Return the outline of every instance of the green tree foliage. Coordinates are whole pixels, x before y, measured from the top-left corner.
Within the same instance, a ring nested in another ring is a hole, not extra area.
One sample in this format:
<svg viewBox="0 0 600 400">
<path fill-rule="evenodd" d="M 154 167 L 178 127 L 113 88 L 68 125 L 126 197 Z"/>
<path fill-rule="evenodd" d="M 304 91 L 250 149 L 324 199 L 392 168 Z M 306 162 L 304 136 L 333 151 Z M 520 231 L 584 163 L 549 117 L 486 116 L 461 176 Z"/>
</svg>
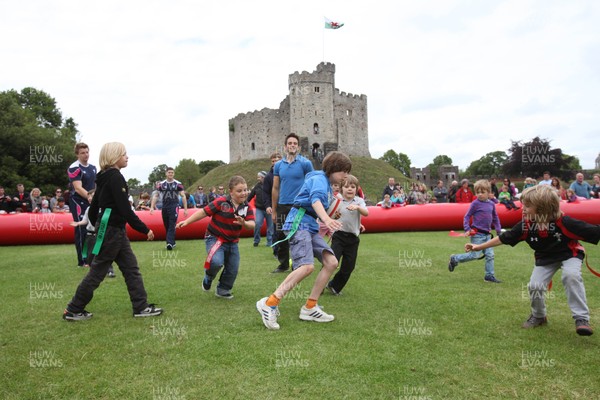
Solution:
<svg viewBox="0 0 600 400">
<path fill-rule="evenodd" d="M 72 118 L 63 119 L 61 111 L 57 108 L 55 99 L 44 92 L 33 88 L 26 88 L 19 92 L 12 90 L 0 92 L 0 184 L 5 186 L 7 193 L 12 193 L 17 183 L 23 183 L 28 191 L 34 187 L 39 187 L 43 193 L 52 193 L 56 186 L 66 187 L 68 183 L 66 170 L 75 158 L 73 149 L 78 131 L 77 125 Z"/>
<path fill-rule="evenodd" d="M 574 177 L 574 172 L 581 169 L 579 161 L 577 157 L 564 154 L 560 148 L 552 149 L 548 140 L 535 137 L 530 142 L 513 141 L 509 151 L 509 155 L 508 160 L 505 164 L 503 170 L 507 176 L 520 177 L 530 177 L 537 179 L 541 177 L 544 171 L 549 171 L 552 176 L 556 176 L 563 180 L 570 180 Z"/>
<path fill-rule="evenodd" d="M 479 159 L 472 162 L 463 174 L 467 176 L 483 176 L 490 177 L 496 175 L 500 175 L 502 172 L 502 168 L 509 158 L 505 151 L 495 151 L 486 154 Z"/>
<path fill-rule="evenodd" d="M 428 165 L 429 169 L 429 172 L 432 178 L 436 179 L 440 179 L 439 172 L 439 167 L 443 165 L 452 165 L 452 160 L 449 156 L 445 155 L 437 155 L 433 160 L 433 162 Z"/>
<path fill-rule="evenodd" d="M 148 181 L 150 186 L 154 187 L 155 182 L 164 180 L 166 177 L 166 171 L 168 167 L 166 164 L 161 164 L 155 167 L 154 167 L 152 171 L 148 177 Z"/>
<path fill-rule="evenodd" d="M 189 189 L 192 184 L 201 177 L 199 166 L 194 159 L 182 159 L 179 163 L 175 168 L 175 173 L 176 179 L 180 181 L 183 185 L 186 190 L 190 190 Z"/>
<path fill-rule="evenodd" d="M 198 164 L 200 175 L 201 176 L 205 175 L 206 174 L 213 169 L 226 164 L 225 162 L 218 160 L 205 160 L 207 161 L 202 161 Z"/>
<path fill-rule="evenodd" d="M 136 190 L 141 188 L 142 187 L 141 183 L 138 179 L 134 178 L 131 178 L 127 180 L 127 184 L 130 190 Z"/>
<path fill-rule="evenodd" d="M 410 173 L 411 161 L 407 155 L 403 153 L 397 153 L 392 149 L 390 149 L 384 153 L 384 155 L 379 159 L 384 161 L 400 171 L 405 177 L 410 177 Z"/>
</svg>

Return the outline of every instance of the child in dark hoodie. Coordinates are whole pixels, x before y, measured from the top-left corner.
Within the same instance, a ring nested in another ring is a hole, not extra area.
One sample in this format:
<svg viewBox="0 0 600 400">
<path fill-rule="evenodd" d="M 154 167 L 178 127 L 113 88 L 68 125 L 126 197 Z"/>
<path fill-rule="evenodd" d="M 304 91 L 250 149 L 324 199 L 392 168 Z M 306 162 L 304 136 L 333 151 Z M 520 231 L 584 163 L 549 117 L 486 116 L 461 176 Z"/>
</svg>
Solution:
<svg viewBox="0 0 600 400">
<path fill-rule="evenodd" d="M 129 223 L 132 228 L 147 235 L 149 241 L 154 239 L 154 234 L 137 216 L 133 211 L 128 201 L 129 193 L 127 184 L 119 169 L 127 167 L 128 159 L 125 147 L 122 143 L 112 142 L 104 145 L 100 152 L 99 158 L 101 170 L 96 179 L 96 192 L 89 210 L 89 221 L 96 226 L 96 220 L 100 221 L 97 231 L 97 239 L 93 251 L 95 256 L 88 273 L 79 285 L 74 296 L 63 313 L 63 319 L 70 321 L 88 320 L 93 315 L 84 309 L 92 299 L 94 291 L 100 285 L 107 273 L 109 267 L 113 261 L 117 263 L 124 277 L 132 304 L 134 317 L 144 317 L 160 315 L 163 310 L 147 302 L 147 296 L 137 262 L 126 233 L 125 224 Z"/>
</svg>

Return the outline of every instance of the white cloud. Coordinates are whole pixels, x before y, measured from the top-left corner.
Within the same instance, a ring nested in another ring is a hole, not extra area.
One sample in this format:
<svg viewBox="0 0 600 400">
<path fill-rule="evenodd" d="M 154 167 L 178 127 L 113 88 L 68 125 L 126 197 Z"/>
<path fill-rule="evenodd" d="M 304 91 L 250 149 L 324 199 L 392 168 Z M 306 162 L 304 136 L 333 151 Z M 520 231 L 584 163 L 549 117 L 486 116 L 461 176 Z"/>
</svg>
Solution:
<svg viewBox="0 0 600 400">
<path fill-rule="evenodd" d="M 377 158 L 390 148 L 407 154 L 418 168 L 427 165 L 438 154 L 447 154 L 462 168 L 489 151 L 509 149 L 511 140 L 528 140 L 538 135 L 552 140 L 552 145 L 580 158 L 583 168 L 591 168 L 600 150 L 598 100 L 600 89 L 600 32 L 600 2 L 585 2 L 439 0 L 426 2 L 382 1 L 373 4 L 355 0 L 322 2 L 231 1 L 223 3 L 186 1 L 115 1 L 91 2 L 34 0 L 0 3 L 0 51 L 4 58 L 0 66 L 0 91 L 31 86 L 45 91 L 55 98 L 64 115 L 74 118 L 95 159 L 103 142 L 118 140 L 126 143 L 131 159 L 125 175 L 145 181 L 153 167 L 160 164 L 176 165 L 181 158 L 228 160 L 228 118 L 264 107 L 277 108 L 287 93 L 287 77 L 295 71 L 312 70 L 324 59 L 336 63 L 336 86 L 342 91 L 368 95 L 370 151 Z M 342 30 L 324 31 L 323 16 L 346 23 Z"/>
</svg>

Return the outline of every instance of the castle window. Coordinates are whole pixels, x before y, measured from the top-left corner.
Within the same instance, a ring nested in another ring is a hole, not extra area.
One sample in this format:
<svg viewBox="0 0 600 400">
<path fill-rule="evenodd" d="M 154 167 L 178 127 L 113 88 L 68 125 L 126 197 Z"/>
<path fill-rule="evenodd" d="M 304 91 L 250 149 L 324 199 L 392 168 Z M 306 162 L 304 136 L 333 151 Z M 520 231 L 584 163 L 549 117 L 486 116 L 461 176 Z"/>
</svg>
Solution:
<svg viewBox="0 0 600 400">
<path fill-rule="evenodd" d="M 314 123 L 313 128 L 314 135 L 315 134 L 319 134 L 319 127 L 318 123 Z"/>
<path fill-rule="evenodd" d="M 319 93 L 320 91 L 320 87 L 314 87 L 314 91 L 315 93 Z"/>
<path fill-rule="evenodd" d="M 254 151 L 255 151 L 255 143 L 253 143 L 255 142 L 251 143 L 251 150 Z"/>
<path fill-rule="evenodd" d="M 352 116 L 352 110 L 348 109 L 346 111 L 346 115 L 350 117 Z"/>
</svg>

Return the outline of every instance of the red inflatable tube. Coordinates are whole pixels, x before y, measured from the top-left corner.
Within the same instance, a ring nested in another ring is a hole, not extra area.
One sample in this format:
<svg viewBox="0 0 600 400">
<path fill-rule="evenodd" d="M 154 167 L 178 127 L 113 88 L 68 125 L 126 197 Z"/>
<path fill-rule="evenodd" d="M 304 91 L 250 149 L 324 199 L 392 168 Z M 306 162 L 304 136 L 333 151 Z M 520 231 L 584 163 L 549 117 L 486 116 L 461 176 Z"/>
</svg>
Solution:
<svg viewBox="0 0 600 400">
<path fill-rule="evenodd" d="M 362 222 L 366 229 L 366 233 L 411 231 L 446 231 L 463 229 L 463 218 L 470 204 L 426 204 L 386 209 L 379 207 L 369 207 L 369 217 L 363 217 Z M 74 228 L 69 225 L 72 220 L 71 214 L 26 214 L 0 215 L 0 245 L 57 244 L 74 242 Z M 561 208 L 565 214 L 592 224 L 600 224 L 600 200 L 590 200 L 577 203 L 561 203 Z M 136 214 L 155 234 L 155 240 L 165 240 L 165 232 L 160 211 L 155 211 L 152 216 L 148 211 L 140 211 Z M 177 239 L 203 239 L 209 220 L 206 218 L 177 231 Z M 513 226 L 521 220 L 522 215 L 521 211 L 507 210 L 504 205 L 498 204 L 496 208 L 503 228 Z M 146 240 L 146 236 L 127 227 L 128 237 L 132 240 Z M 242 237 L 251 237 L 254 232 L 250 230 L 242 230 Z M 178 221 L 186 219 L 181 209 Z M 199 210 L 193 209 L 188 211 L 189 215 Z M 263 236 L 266 228 L 263 224 Z"/>
</svg>

